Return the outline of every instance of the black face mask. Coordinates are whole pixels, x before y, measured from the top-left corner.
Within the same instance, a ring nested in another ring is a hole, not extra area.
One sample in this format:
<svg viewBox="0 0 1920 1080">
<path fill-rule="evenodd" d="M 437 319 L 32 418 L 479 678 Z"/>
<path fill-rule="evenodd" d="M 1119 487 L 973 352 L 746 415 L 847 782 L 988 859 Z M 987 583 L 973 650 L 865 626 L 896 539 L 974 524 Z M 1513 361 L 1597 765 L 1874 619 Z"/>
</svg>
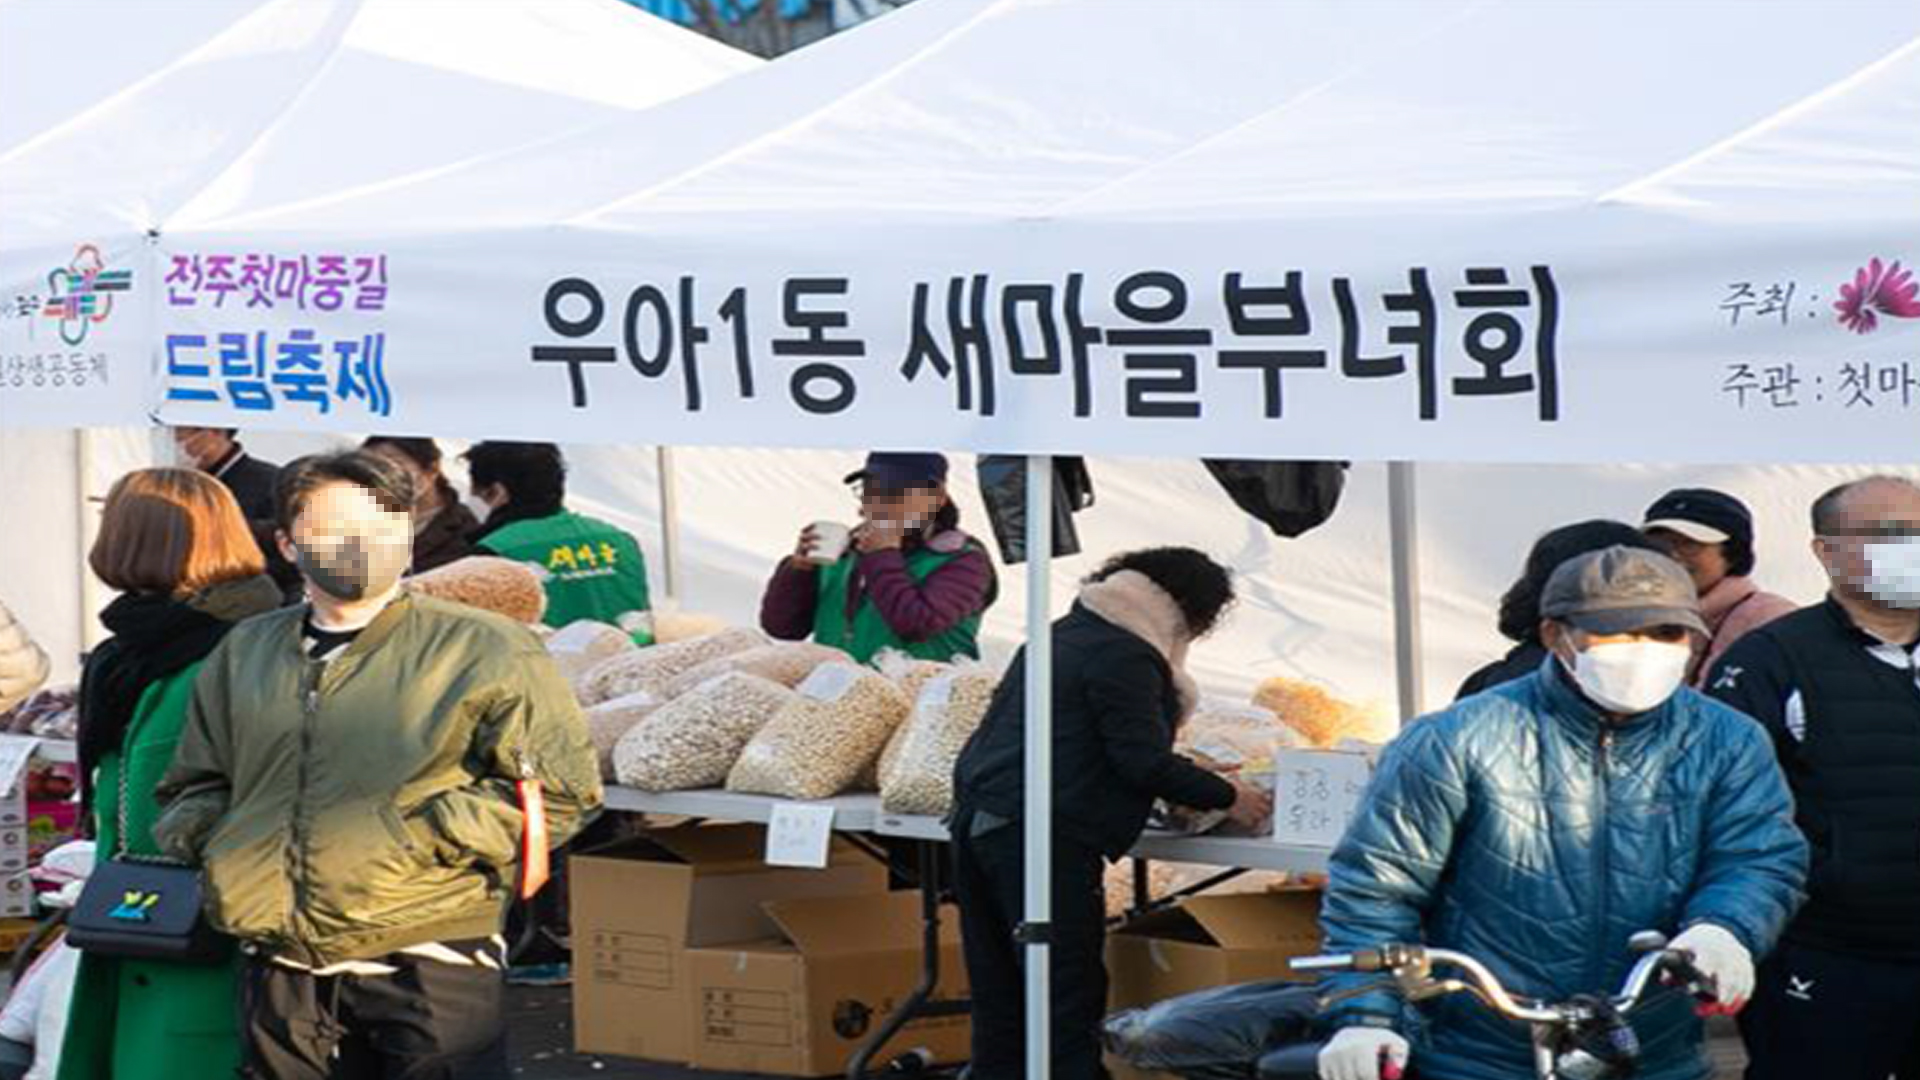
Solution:
<svg viewBox="0 0 1920 1080">
<path fill-rule="evenodd" d="M 322 545 L 295 544 L 296 565 L 309 582 L 328 595 L 346 602 L 355 602 L 383 594 L 392 588 L 406 571 L 411 559 L 411 544 L 404 540 L 379 540 L 356 533 Z"/>
</svg>

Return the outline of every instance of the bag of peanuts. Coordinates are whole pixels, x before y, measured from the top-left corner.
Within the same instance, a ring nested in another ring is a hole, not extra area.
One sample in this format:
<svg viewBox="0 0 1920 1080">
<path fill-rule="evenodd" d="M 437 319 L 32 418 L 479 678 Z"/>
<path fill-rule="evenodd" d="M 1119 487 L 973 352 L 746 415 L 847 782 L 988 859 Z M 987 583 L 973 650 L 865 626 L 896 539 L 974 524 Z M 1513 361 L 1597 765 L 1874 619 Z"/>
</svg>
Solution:
<svg viewBox="0 0 1920 1080">
<path fill-rule="evenodd" d="M 875 655 L 872 665 L 895 682 L 909 701 L 916 701 L 928 682 L 952 669 L 953 665 L 936 661 L 918 659 L 894 649 L 886 649 Z"/>
<path fill-rule="evenodd" d="M 408 579 L 408 588 L 415 593 L 491 611 L 524 624 L 538 624 L 544 615 L 547 601 L 541 572 L 528 564 L 492 556 L 469 556 Z"/>
<path fill-rule="evenodd" d="M 839 649 L 807 642 L 782 642 L 751 649 L 706 662 L 670 680 L 665 686 L 665 696 L 671 700 L 721 675 L 738 672 L 753 675 L 790 688 L 798 686 L 822 664 L 834 662 L 851 663 L 851 657 Z"/>
<path fill-rule="evenodd" d="M 909 702 L 917 702 L 926 685 L 939 676 L 953 669 L 951 664 L 918 659 L 898 650 L 886 649 L 877 654 L 871 664 L 899 687 Z M 863 771 L 854 786 L 856 790 L 878 792 L 881 786 L 882 770 L 898 753 L 907 725 L 903 724 L 890 739 L 882 754 Z"/>
<path fill-rule="evenodd" d="M 627 733 L 661 707 L 662 702 L 644 690 L 586 708 L 585 715 L 590 739 L 599 761 L 602 780 L 614 779 L 613 761 L 615 748 Z"/>
<path fill-rule="evenodd" d="M 751 739 L 726 780 L 729 791 L 803 799 L 827 799 L 850 788 L 912 709 L 910 703 L 892 682 L 875 671 L 849 663 L 820 665 L 798 689 L 797 699 L 789 703 Z"/>
<path fill-rule="evenodd" d="M 758 630 L 738 628 L 673 644 L 661 645 L 617 655 L 592 667 L 576 686 L 576 693 L 583 705 L 590 706 L 642 690 L 663 698 L 668 683 L 683 673 L 712 660 L 766 645 L 767 637 Z"/>
<path fill-rule="evenodd" d="M 545 641 L 546 648 L 564 677 L 572 685 L 595 666 L 615 656 L 635 651 L 636 647 L 627 633 L 614 626 L 592 620 L 578 620 L 550 634 Z"/>
<path fill-rule="evenodd" d="M 717 786 L 725 782 L 746 745 L 769 721 L 794 701 L 796 693 L 770 680 L 738 672 L 719 675 L 656 710 L 621 740 L 612 757 L 618 782 L 652 792 L 690 790 Z"/>
<path fill-rule="evenodd" d="M 999 680 L 987 666 L 972 663 L 956 666 L 928 682 L 916 702 L 913 713 L 888 746 L 880 767 L 880 790 L 883 808 L 892 814 L 945 815 L 953 803 L 953 773 L 959 755 L 986 716 Z"/>
<path fill-rule="evenodd" d="M 717 616 L 673 610 L 657 610 L 652 613 L 650 623 L 653 639 L 660 644 L 672 644 L 710 636 L 726 631 L 729 627 L 727 621 Z"/>
</svg>

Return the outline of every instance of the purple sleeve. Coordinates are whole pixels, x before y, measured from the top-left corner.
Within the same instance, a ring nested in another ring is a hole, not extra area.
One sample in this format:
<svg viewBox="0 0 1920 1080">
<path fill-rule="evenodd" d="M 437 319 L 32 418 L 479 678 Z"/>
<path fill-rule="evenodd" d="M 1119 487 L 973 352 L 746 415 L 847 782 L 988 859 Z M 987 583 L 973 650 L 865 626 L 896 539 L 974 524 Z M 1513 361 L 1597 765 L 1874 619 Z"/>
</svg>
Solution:
<svg viewBox="0 0 1920 1080">
<path fill-rule="evenodd" d="M 762 601 L 760 620 L 762 629 L 777 640 L 803 641 L 812 635 L 818 588 L 817 573 L 793 569 L 786 561 L 782 560 L 768 585 Z"/>
<path fill-rule="evenodd" d="M 991 584 L 991 567 L 984 553 L 971 550 L 938 569 L 923 582 L 916 583 L 908 573 L 904 556 L 897 549 L 870 553 L 861 557 L 860 568 L 867 594 L 891 630 L 905 642 L 928 641 L 982 610 Z"/>
</svg>

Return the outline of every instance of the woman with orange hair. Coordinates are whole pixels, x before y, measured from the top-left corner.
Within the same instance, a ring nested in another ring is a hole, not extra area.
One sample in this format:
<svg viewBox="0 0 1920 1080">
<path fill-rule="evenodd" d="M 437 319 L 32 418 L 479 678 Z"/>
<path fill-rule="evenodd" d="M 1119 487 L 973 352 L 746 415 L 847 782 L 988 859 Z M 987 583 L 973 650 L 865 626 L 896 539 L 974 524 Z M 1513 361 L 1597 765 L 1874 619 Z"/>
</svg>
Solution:
<svg viewBox="0 0 1920 1080">
<path fill-rule="evenodd" d="M 236 622 L 279 606 L 281 592 L 265 574 L 263 558 L 236 500 L 219 481 L 188 469 L 139 470 L 120 479 L 108 496 L 89 564 L 101 581 L 121 593 L 100 615 L 113 635 L 88 657 L 81 684 L 79 746 L 83 789 L 101 859 L 160 855 L 150 832 L 159 812 L 153 792 L 171 761 L 200 665 Z M 85 955 L 80 966 L 58 1076 L 102 1080 L 235 1075 L 239 1066 L 236 965 L 201 966 Z"/>
</svg>

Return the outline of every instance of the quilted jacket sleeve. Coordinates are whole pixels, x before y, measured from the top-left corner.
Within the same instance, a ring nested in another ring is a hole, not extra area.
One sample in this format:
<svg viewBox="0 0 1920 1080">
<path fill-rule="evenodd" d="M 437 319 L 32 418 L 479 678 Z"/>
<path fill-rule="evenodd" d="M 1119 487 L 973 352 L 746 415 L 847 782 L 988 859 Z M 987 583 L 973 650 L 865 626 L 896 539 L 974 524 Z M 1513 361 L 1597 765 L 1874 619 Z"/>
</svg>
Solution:
<svg viewBox="0 0 1920 1080">
<path fill-rule="evenodd" d="M 1810 849 L 1793 821 L 1794 803 L 1765 731 L 1745 718 L 1717 705 L 1709 705 L 1724 736 L 1717 757 L 1722 766 L 1711 791 L 1707 834 L 1696 889 L 1686 905 L 1684 923 L 1712 922 L 1733 933 L 1757 959 L 1770 951 L 1784 927 L 1804 899 Z"/>
<path fill-rule="evenodd" d="M 1452 738 L 1455 728 L 1444 715 L 1413 724 L 1386 749 L 1360 809 L 1333 854 L 1321 921 L 1328 952 L 1340 953 L 1392 943 L 1422 942 L 1425 915 L 1449 861 L 1457 831 L 1468 805 L 1467 777 Z M 1397 998 L 1377 991 L 1337 1006 L 1330 1018 L 1336 1026 L 1392 1026 L 1401 1011 Z M 1378 976 L 1343 973 L 1330 977 L 1323 990 L 1334 993 L 1366 983 Z"/>
</svg>

